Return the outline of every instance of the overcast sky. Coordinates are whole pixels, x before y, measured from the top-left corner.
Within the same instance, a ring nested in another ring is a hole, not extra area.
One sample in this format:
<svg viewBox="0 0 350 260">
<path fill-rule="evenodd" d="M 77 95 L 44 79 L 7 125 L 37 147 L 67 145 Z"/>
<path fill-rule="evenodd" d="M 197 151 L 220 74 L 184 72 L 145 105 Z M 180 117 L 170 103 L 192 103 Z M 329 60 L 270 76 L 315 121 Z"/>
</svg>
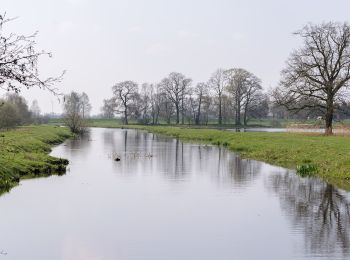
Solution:
<svg viewBox="0 0 350 260">
<path fill-rule="evenodd" d="M 7 12 L 8 17 L 19 17 L 6 26 L 6 31 L 21 34 L 29 34 L 39 30 L 37 41 L 39 50 L 44 49 L 53 53 L 53 59 L 46 58 L 41 60 L 40 68 L 43 75 L 59 75 L 63 70 L 67 70 L 64 81 L 58 85 L 62 92 L 83 91 L 89 95 L 93 108 L 93 114 L 99 113 L 103 99 L 111 97 L 111 86 L 119 81 L 133 80 L 139 83 L 146 82 L 158 82 L 169 73 L 173 71 L 181 72 L 196 82 L 206 81 L 217 68 L 242 67 L 254 73 L 261 78 L 265 89 L 275 86 L 279 80 L 280 72 L 290 52 L 300 45 L 300 40 L 291 34 L 309 22 L 318 23 L 325 21 L 350 21 L 350 1 L 346 0 L 208 0 L 22 0 L 0 0 L 2 12 Z M 46 91 L 33 90 L 22 93 L 30 101 L 37 99 L 43 112 L 51 112 L 53 103 L 54 112 L 61 112 L 61 106 L 53 96 Z"/>
</svg>

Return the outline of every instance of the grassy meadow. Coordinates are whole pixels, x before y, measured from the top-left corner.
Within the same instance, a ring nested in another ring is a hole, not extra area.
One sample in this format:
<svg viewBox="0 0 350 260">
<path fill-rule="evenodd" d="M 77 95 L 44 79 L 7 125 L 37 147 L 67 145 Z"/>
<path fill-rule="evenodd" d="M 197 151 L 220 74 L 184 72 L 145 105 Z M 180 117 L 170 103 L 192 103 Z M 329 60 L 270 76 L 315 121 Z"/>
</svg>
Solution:
<svg viewBox="0 0 350 260">
<path fill-rule="evenodd" d="M 8 190 L 14 186 L 17 185 L 20 179 L 41 176 L 47 176 L 53 174 L 64 174 L 68 160 L 53 157 L 48 155 L 51 151 L 51 147 L 60 143 L 71 136 L 70 131 L 66 128 L 54 126 L 43 125 L 41 126 L 32 126 L 20 127 L 12 130 L 0 132 L 0 193 Z"/>
</svg>

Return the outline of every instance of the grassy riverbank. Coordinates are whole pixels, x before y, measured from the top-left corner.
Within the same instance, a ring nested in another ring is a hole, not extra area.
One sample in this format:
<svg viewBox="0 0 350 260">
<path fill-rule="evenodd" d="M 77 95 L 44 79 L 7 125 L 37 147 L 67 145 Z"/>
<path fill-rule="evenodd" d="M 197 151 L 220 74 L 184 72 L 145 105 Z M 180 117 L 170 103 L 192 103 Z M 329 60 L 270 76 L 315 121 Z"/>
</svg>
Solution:
<svg viewBox="0 0 350 260">
<path fill-rule="evenodd" d="M 47 176 L 53 174 L 64 174 L 68 160 L 53 157 L 48 155 L 52 146 L 61 143 L 71 135 L 68 129 L 60 127 L 50 126 L 29 126 L 27 127 L 21 127 L 13 130 L 0 132 L 0 193 L 1 193 L 17 185 L 20 179 L 41 176 Z"/>
<path fill-rule="evenodd" d="M 319 128 L 323 126 L 320 121 L 314 120 L 305 120 L 283 119 L 276 120 L 274 119 L 257 119 L 249 121 L 246 127 L 253 128 L 259 127 L 268 128 L 286 128 L 290 127 L 307 128 Z M 87 125 L 91 127 L 97 127 L 108 128 L 119 127 L 123 124 L 121 119 L 106 119 L 92 118 L 87 120 Z M 185 124 L 184 127 L 198 128 L 215 129 L 235 128 L 236 126 L 233 121 L 220 125 L 218 125 L 216 121 L 211 121 L 205 125 L 191 125 Z M 350 120 L 343 120 L 334 122 L 334 127 L 338 129 L 346 128 L 350 128 Z M 63 124 L 63 119 L 51 119 L 49 123 L 59 125 Z M 160 125 L 167 126 L 178 126 L 174 123 L 169 125 L 165 122 L 161 122 Z M 137 121 L 131 119 L 129 122 L 130 125 L 138 125 Z"/>
<path fill-rule="evenodd" d="M 242 132 L 232 132 L 213 129 L 196 129 L 185 127 L 151 126 L 132 125 L 126 127 L 146 130 L 151 132 L 179 138 L 185 141 L 204 142 L 217 145 L 223 145 L 232 150 L 239 153 L 244 158 L 249 158 L 292 169 L 297 169 L 302 174 L 309 174 L 318 176 L 330 183 L 347 190 L 350 190 L 350 137 L 344 136 L 324 136 L 320 134 L 284 133 Z M 108 125 L 105 121 L 102 125 L 96 124 L 93 126 L 102 127 L 122 127 L 116 123 Z"/>
</svg>

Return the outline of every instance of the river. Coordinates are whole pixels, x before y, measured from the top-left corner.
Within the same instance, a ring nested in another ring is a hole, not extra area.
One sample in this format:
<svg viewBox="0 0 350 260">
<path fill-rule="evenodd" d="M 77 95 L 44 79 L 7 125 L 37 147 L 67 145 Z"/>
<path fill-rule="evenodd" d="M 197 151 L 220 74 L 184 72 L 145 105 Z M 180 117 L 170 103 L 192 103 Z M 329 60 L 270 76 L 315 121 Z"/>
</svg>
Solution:
<svg viewBox="0 0 350 260">
<path fill-rule="evenodd" d="M 316 178 L 300 178 L 294 171 L 251 160 L 245 160 L 223 148 L 213 146 L 183 143 L 178 140 L 136 130 L 108 129 L 95 128 L 84 138 L 67 141 L 53 149 L 52 155 L 69 159 L 70 163 L 67 175 L 21 181 L 20 185 L 0 197 L 0 260 L 145 260 L 199 260 L 292 259 L 350 259 L 350 197 L 348 193 L 338 189 Z M 113 159 L 118 156 L 122 159 L 118 162 Z"/>
</svg>

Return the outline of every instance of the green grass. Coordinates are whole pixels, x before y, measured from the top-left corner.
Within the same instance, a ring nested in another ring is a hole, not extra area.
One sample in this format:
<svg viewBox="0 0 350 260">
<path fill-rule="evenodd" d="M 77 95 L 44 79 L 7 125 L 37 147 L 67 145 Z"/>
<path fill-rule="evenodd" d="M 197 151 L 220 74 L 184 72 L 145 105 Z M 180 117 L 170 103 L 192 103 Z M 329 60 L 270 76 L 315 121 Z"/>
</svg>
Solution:
<svg viewBox="0 0 350 260">
<path fill-rule="evenodd" d="M 314 120 L 309 120 L 299 121 L 291 119 L 281 119 L 277 120 L 271 119 L 253 119 L 248 121 L 248 125 L 246 127 L 254 128 L 255 127 L 278 128 L 285 128 L 292 124 L 308 124 L 312 126 L 316 125 L 318 122 Z M 87 126 L 92 127 L 98 127 L 107 128 L 120 127 L 123 123 L 121 119 L 106 119 L 92 118 L 86 120 Z M 215 129 L 220 129 L 235 128 L 236 126 L 233 120 L 231 120 L 220 125 L 217 122 L 217 120 L 211 120 L 205 125 L 197 125 L 185 123 L 182 127 L 200 128 Z M 51 119 L 49 124 L 58 125 L 64 124 L 62 119 Z M 159 125 L 164 126 L 177 126 L 173 120 L 170 125 L 164 121 L 160 121 Z M 129 123 L 131 125 L 144 125 L 140 124 L 135 120 L 130 118 Z M 345 121 L 340 122 L 336 125 L 344 125 Z M 240 127 L 244 127 L 242 124 Z"/>
<path fill-rule="evenodd" d="M 114 128 L 119 127 L 122 125 L 122 121 L 119 119 L 88 119 L 86 122 L 87 126 L 92 127 L 109 128 Z M 135 123 L 134 121 L 133 123 Z"/>
<path fill-rule="evenodd" d="M 52 146 L 61 143 L 71 135 L 68 129 L 60 127 L 43 125 L 44 126 L 31 126 L 21 127 L 13 130 L 0 132 L 0 193 L 8 190 L 18 184 L 20 179 L 37 177 L 40 176 L 47 176 L 53 174 L 64 174 L 68 161 L 64 159 L 56 158 L 48 155 Z"/>
<path fill-rule="evenodd" d="M 203 142 L 212 144 L 225 146 L 231 150 L 237 152 L 244 158 L 248 158 L 263 161 L 275 165 L 297 170 L 303 176 L 315 175 L 336 186 L 350 191 L 350 137 L 342 136 L 326 136 L 315 134 L 289 133 L 243 132 L 232 132 L 213 129 L 196 129 L 185 127 L 149 126 L 131 125 L 122 127 L 146 130 L 151 132 L 178 138 L 185 141 L 196 142 Z"/>
<path fill-rule="evenodd" d="M 121 119 L 86 119 L 86 123 L 88 127 L 92 127 L 111 128 L 120 127 L 124 124 Z M 184 123 L 186 124 L 182 127 L 201 128 L 205 128 L 209 129 L 216 128 L 225 129 L 230 128 L 234 128 L 236 127 L 233 121 L 225 123 L 221 125 L 217 125 L 217 121 L 211 121 L 206 125 L 197 125 Z M 253 120 L 249 122 L 247 127 L 276 127 L 271 120 L 261 119 L 263 120 Z M 60 119 L 56 119 L 54 120 L 50 120 L 50 124 L 63 124 L 63 121 Z M 159 125 L 168 126 L 176 126 L 175 122 L 168 124 L 162 120 Z M 129 120 L 129 124 L 134 125 L 138 125 L 137 121 L 133 120 Z M 283 126 L 286 124 L 282 122 L 278 122 L 278 128 Z"/>
</svg>

